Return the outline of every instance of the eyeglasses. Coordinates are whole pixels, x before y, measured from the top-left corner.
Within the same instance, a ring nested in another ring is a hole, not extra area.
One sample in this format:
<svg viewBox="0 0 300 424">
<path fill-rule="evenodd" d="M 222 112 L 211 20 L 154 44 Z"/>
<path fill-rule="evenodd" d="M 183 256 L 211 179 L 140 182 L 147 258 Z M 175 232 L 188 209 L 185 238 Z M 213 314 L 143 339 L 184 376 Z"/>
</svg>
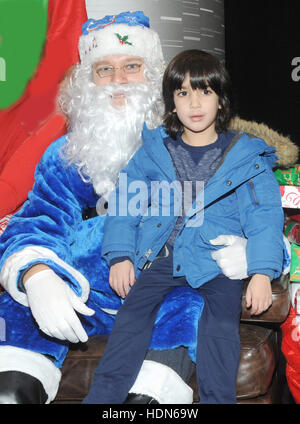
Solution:
<svg viewBox="0 0 300 424">
<path fill-rule="evenodd" d="M 129 74 L 134 74 L 140 72 L 140 71 L 142 64 L 136 63 L 131 63 L 125 65 L 121 67 L 103 66 L 98 67 L 96 70 L 97 75 L 101 78 L 112 76 L 114 75 L 116 70 L 118 69 L 122 69 L 124 73 Z"/>
</svg>

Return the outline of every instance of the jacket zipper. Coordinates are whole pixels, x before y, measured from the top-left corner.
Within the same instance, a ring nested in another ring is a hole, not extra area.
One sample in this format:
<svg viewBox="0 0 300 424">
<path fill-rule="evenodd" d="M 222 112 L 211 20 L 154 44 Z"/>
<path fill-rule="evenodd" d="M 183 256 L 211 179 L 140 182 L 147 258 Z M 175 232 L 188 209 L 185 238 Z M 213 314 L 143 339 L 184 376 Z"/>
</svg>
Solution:
<svg viewBox="0 0 300 424">
<path fill-rule="evenodd" d="M 254 187 L 253 181 L 251 178 L 249 181 L 250 186 L 253 196 L 254 200 L 256 205 L 259 205 L 259 203 L 257 199 Z"/>
</svg>

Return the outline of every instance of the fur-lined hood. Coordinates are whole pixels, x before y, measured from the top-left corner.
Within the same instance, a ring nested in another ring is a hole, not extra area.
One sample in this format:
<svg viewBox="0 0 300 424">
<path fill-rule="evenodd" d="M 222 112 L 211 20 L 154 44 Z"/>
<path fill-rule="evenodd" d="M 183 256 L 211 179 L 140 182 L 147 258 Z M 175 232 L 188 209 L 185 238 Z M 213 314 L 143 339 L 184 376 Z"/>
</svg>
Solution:
<svg viewBox="0 0 300 424">
<path fill-rule="evenodd" d="M 276 148 L 276 153 L 278 157 L 277 166 L 284 168 L 290 167 L 298 163 L 299 147 L 292 142 L 288 137 L 284 136 L 273 130 L 264 124 L 260 124 L 254 121 L 249 121 L 243 120 L 238 117 L 236 117 L 231 120 L 229 127 L 231 129 L 243 131 L 255 135 L 255 136 L 263 139 L 267 144 Z"/>
</svg>

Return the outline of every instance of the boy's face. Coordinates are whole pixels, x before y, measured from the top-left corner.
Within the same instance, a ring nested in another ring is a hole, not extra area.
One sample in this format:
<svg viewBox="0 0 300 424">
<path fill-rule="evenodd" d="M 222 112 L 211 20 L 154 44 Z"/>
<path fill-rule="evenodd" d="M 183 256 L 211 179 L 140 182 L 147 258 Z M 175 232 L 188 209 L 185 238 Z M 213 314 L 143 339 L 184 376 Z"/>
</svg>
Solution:
<svg viewBox="0 0 300 424">
<path fill-rule="evenodd" d="M 93 65 L 93 80 L 96 85 L 103 86 L 112 83 L 120 85 L 120 91 L 115 94 L 112 100 L 115 106 L 123 106 L 126 102 L 126 98 L 124 92 L 122 92 L 122 85 L 134 82 L 139 82 L 137 83 L 145 82 L 144 69 L 144 58 L 126 55 L 113 55 L 111 56 L 106 56 Z"/>
<path fill-rule="evenodd" d="M 215 123 L 218 111 L 220 107 L 218 95 L 209 87 L 205 89 L 199 89 L 193 90 L 190 84 L 190 79 L 188 74 L 184 80 L 181 89 L 174 91 L 174 101 L 175 107 L 174 112 L 176 112 L 178 117 L 184 128 L 184 134 L 194 136 L 198 134 L 203 134 L 205 133 L 214 135 L 216 134 L 215 127 Z"/>
</svg>

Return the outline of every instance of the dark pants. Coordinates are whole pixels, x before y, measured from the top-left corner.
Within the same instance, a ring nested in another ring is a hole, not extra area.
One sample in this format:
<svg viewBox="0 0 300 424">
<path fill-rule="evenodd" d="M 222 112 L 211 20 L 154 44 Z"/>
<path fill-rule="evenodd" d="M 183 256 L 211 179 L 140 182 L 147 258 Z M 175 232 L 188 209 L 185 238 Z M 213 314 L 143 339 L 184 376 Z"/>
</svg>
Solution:
<svg viewBox="0 0 300 424">
<path fill-rule="evenodd" d="M 94 374 L 94 380 L 89 393 L 82 403 L 107 404 L 119 404 L 123 403 L 139 372 L 146 354 L 151 339 L 153 327 L 157 312 L 166 294 L 176 287 L 188 284 L 184 277 L 174 278 L 172 274 L 173 258 L 171 253 L 167 258 L 156 259 L 150 268 L 143 271 L 135 282 L 117 316 L 103 356 Z M 240 356 L 239 324 L 240 320 L 242 291 L 243 285 L 240 280 L 231 280 L 223 275 L 219 276 L 197 289 L 204 299 L 205 303 L 198 329 L 197 360 L 197 379 L 200 403 L 236 403 L 236 379 Z"/>
</svg>

